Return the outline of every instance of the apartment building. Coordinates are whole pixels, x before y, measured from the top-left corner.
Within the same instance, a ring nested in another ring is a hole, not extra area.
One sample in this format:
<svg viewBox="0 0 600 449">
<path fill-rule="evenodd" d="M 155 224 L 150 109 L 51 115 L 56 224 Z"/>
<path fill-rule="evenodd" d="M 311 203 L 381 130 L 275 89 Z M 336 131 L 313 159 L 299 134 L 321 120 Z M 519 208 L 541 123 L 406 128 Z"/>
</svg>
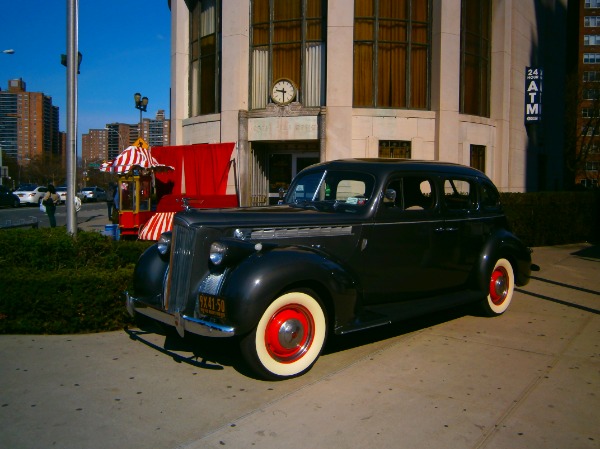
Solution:
<svg viewBox="0 0 600 449">
<path fill-rule="evenodd" d="M 13 79 L 8 81 L 8 90 L 0 90 L 0 147 L 4 152 L 6 156 L 14 158 L 19 165 L 28 165 L 33 158 L 45 155 L 53 155 L 62 161 L 64 151 L 62 145 L 63 137 L 59 131 L 59 108 L 52 105 L 52 98 L 40 92 L 27 92 L 24 79 Z"/>
<path fill-rule="evenodd" d="M 577 118 L 572 134 L 572 146 L 568 147 L 569 154 L 567 160 L 568 168 L 572 173 L 575 185 L 585 188 L 598 188 L 600 180 L 600 0 L 577 0 L 577 40 L 576 44 L 577 54 L 576 68 L 572 85 L 568 85 L 568 94 L 573 102 L 569 110 Z"/>
</svg>

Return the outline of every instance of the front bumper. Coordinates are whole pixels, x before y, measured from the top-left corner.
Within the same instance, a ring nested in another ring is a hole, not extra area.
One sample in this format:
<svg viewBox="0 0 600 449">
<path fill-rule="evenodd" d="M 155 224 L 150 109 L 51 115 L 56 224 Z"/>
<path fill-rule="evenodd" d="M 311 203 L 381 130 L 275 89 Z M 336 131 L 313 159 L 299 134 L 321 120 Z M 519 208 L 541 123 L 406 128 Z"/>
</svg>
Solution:
<svg viewBox="0 0 600 449">
<path fill-rule="evenodd" d="M 176 328 L 180 336 L 183 337 L 186 331 L 196 335 L 212 337 L 231 337 L 235 335 L 235 330 L 233 327 L 220 325 L 215 323 L 188 316 L 180 313 L 171 314 L 163 310 L 151 306 L 132 296 L 127 292 L 125 292 L 127 310 L 132 317 L 139 313 L 153 319 Z"/>
</svg>

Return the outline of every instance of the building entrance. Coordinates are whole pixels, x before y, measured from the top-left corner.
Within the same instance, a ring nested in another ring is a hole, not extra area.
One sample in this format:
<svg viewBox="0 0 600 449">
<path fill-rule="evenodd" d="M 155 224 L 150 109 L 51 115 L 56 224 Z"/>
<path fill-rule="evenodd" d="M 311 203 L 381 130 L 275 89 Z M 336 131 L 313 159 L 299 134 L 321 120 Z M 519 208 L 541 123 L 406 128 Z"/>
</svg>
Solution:
<svg viewBox="0 0 600 449">
<path fill-rule="evenodd" d="M 294 176 L 304 168 L 320 161 L 319 144 L 317 140 L 316 142 L 288 143 L 252 143 L 251 174 L 251 206 L 277 204 L 281 192 L 286 192 Z"/>
</svg>

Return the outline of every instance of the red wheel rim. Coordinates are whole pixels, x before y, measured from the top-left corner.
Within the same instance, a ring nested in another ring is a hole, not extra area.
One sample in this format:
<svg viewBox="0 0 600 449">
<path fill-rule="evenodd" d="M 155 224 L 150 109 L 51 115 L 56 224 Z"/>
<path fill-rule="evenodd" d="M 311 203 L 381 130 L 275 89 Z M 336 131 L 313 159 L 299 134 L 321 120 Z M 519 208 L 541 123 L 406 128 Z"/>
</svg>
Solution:
<svg viewBox="0 0 600 449">
<path fill-rule="evenodd" d="M 314 335 L 314 321 L 309 310 L 302 306 L 297 304 L 292 304 L 280 309 L 272 316 L 267 325 L 265 331 L 265 341 L 266 347 L 270 355 L 276 360 L 283 363 L 290 363 L 299 359 L 308 351 L 312 342 Z"/>
<path fill-rule="evenodd" d="M 503 303 L 507 296 L 509 287 L 509 279 L 507 271 L 504 267 L 496 267 L 493 272 L 490 280 L 489 291 L 490 299 L 495 305 L 499 305 Z"/>
</svg>

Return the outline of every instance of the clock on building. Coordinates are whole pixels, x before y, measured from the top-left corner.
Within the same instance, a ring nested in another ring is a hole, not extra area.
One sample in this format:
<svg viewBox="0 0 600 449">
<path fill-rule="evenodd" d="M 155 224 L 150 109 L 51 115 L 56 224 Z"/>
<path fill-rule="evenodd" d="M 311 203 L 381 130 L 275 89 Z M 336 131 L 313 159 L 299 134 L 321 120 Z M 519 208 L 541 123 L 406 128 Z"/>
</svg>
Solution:
<svg viewBox="0 0 600 449">
<path fill-rule="evenodd" d="M 271 97 L 274 102 L 281 105 L 289 104 L 291 102 L 295 99 L 297 93 L 297 89 L 294 83 L 288 79 L 281 78 L 276 81 L 273 84 L 271 92 Z"/>
</svg>

